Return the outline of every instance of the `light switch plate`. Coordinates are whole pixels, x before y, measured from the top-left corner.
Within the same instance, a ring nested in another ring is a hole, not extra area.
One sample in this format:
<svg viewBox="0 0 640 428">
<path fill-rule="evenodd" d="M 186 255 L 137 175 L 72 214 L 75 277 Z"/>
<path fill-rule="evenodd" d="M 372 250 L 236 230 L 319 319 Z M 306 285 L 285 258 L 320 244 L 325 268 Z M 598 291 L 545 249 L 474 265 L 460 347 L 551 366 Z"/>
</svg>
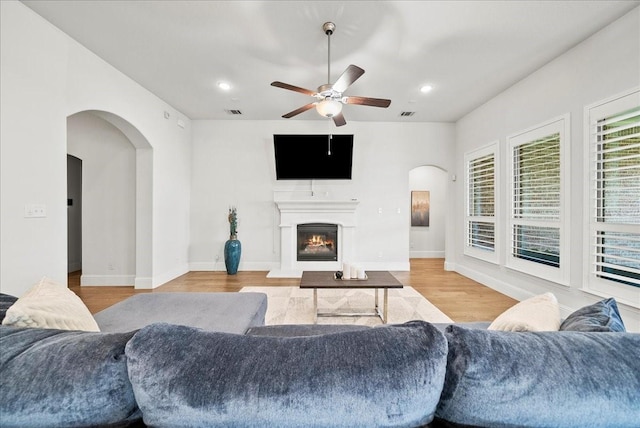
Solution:
<svg viewBox="0 0 640 428">
<path fill-rule="evenodd" d="M 25 207 L 24 218 L 42 218 L 47 217 L 46 209 L 46 205 L 42 204 L 26 204 Z"/>
</svg>

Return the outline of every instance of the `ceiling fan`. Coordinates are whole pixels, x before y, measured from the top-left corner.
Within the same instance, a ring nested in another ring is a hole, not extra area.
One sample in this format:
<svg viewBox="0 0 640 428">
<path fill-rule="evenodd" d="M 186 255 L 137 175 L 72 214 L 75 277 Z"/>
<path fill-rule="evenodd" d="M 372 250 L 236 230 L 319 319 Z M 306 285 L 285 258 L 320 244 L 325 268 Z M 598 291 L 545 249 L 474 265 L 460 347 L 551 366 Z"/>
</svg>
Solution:
<svg viewBox="0 0 640 428">
<path fill-rule="evenodd" d="M 290 118 L 311 109 L 315 107 L 320 115 L 333 119 L 336 126 L 342 126 L 347 123 L 342 113 L 343 104 L 350 104 L 363 105 L 386 108 L 390 105 L 391 100 L 385 99 L 354 96 L 343 96 L 343 94 L 365 71 L 360 67 L 353 65 L 349 65 L 339 78 L 332 84 L 328 83 L 318 87 L 317 92 L 278 81 L 271 82 L 271 86 L 277 87 L 305 94 L 316 98 L 317 101 L 305 105 L 282 116 L 284 118 Z M 322 25 L 323 30 L 328 37 L 328 64 L 327 81 L 330 81 L 330 37 L 336 29 L 334 22 L 327 22 Z"/>
</svg>

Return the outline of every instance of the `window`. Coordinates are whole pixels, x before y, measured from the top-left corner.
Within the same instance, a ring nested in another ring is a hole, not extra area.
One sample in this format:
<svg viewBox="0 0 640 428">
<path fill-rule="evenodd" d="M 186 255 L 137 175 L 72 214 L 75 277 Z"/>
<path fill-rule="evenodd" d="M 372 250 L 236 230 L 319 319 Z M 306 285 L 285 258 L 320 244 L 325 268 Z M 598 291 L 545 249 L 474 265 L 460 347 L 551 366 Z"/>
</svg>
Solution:
<svg viewBox="0 0 640 428">
<path fill-rule="evenodd" d="M 465 154 L 465 187 L 466 191 L 465 204 L 465 243 L 464 254 L 497 263 L 498 252 L 496 246 L 499 241 L 496 237 L 496 209 L 497 203 L 496 199 L 497 177 L 497 141 L 487 146 L 487 147 Z"/>
<path fill-rule="evenodd" d="M 587 108 L 585 115 L 589 151 L 588 162 L 589 184 L 589 226 L 587 240 L 589 244 L 588 273 L 585 289 L 596 294 L 616 297 L 619 301 L 640 308 L 640 92 L 636 91 Z"/>
<path fill-rule="evenodd" d="M 567 250 L 569 228 L 566 224 L 568 216 L 568 194 L 565 189 L 568 184 L 568 161 L 569 131 L 569 119 L 568 115 L 509 137 L 508 141 L 511 158 L 509 171 L 511 180 L 510 191 L 511 201 L 507 266 L 558 283 L 568 285 L 569 261 Z"/>
</svg>

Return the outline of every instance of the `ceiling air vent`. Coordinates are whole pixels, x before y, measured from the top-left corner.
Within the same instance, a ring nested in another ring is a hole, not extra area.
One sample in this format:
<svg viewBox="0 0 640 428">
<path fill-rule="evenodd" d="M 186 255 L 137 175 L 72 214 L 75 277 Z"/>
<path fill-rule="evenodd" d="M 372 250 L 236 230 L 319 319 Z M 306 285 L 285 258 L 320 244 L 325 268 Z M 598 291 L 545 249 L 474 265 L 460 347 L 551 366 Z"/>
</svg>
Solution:
<svg viewBox="0 0 640 428">
<path fill-rule="evenodd" d="M 225 109 L 225 111 L 227 114 L 234 115 L 242 115 L 242 112 L 240 110 L 234 109 Z"/>
<path fill-rule="evenodd" d="M 402 111 L 400 114 L 401 117 L 409 117 L 415 115 L 416 112 L 406 111 Z"/>
</svg>

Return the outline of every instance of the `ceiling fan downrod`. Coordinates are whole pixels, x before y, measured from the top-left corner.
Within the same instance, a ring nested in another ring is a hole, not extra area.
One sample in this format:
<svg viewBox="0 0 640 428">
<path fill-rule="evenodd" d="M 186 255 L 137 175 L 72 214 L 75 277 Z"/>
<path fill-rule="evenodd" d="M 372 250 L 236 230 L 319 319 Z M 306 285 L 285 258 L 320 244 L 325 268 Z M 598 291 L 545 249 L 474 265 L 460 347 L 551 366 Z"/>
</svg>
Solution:
<svg viewBox="0 0 640 428">
<path fill-rule="evenodd" d="M 330 40 L 331 36 L 335 30 L 335 24 L 332 22 L 325 22 L 323 25 L 323 30 L 328 37 L 328 59 L 327 63 L 328 65 L 327 80 L 327 84 L 330 84 L 331 80 L 330 70 L 331 48 Z"/>
</svg>

